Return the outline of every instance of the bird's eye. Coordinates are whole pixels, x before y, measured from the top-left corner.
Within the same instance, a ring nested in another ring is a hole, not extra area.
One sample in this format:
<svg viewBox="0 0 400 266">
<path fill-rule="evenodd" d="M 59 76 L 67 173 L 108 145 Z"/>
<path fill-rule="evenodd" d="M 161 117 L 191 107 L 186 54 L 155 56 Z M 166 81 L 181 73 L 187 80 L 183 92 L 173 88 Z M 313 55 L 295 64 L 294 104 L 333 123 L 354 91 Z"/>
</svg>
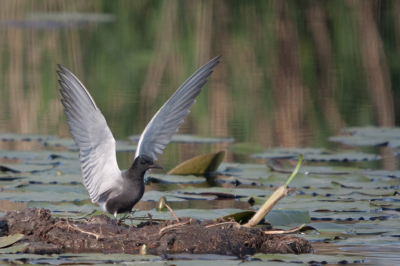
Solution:
<svg viewBox="0 0 400 266">
<path fill-rule="evenodd" d="M 147 163 L 143 160 L 142 163 L 143 164 Z"/>
</svg>

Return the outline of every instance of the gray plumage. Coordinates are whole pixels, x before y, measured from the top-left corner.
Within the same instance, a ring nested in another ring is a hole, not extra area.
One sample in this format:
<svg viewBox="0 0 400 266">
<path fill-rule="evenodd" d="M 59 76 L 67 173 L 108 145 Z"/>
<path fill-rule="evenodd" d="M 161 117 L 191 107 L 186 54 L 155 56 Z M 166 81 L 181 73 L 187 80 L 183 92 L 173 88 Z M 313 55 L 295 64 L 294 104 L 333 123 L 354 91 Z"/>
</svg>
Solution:
<svg viewBox="0 0 400 266">
<path fill-rule="evenodd" d="M 60 78 L 61 93 L 63 97 L 61 101 L 65 108 L 64 112 L 68 118 L 67 122 L 73 138 L 79 149 L 79 156 L 83 178 L 83 183 L 87 189 L 93 202 L 99 203 L 103 210 L 116 215 L 115 211 L 107 208 L 107 202 L 127 195 L 132 191 L 131 205 L 130 209 L 138 202 L 144 193 L 133 193 L 137 190 L 144 190 L 143 182 L 136 183 L 128 182 L 127 179 L 143 179 L 144 173 L 150 168 L 157 168 L 152 160 L 157 160 L 156 152 L 160 154 L 176 132 L 189 112 L 189 108 L 195 103 L 195 97 L 200 93 L 202 88 L 213 71 L 212 70 L 219 62 L 220 55 L 207 63 L 192 75 L 171 97 L 154 116 L 145 129 L 140 138 L 132 167 L 126 173 L 121 173 L 116 160 L 115 140 L 102 113 L 97 107 L 92 97 L 82 83 L 65 67 L 58 65 L 61 71 L 57 71 Z M 150 157 L 143 174 L 133 170 L 136 158 L 140 155 L 146 155 Z M 130 187 L 135 184 L 141 188 Z M 129 174 L 136 172 L 135 176 Z"/>
</svg>

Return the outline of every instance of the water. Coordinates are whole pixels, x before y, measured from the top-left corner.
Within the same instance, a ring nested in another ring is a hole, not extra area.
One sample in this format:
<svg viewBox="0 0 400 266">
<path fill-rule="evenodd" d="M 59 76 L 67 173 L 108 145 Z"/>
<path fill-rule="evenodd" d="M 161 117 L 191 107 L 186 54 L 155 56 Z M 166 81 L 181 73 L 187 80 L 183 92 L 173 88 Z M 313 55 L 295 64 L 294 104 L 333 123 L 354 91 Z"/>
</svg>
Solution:
<svg viewBox="0 0 400 266">
<path fill-rule="evenodd" d="M 351 5 L 345 2 L 302 4 L 295 1 L 234 1 L 230 2 L 214 1 L 142 1 L 138 2 L 126 1 L 35 1 L 23 2 L 5 1 L 0 12 L 0 47 L 0 133 L 42 134 L 71 138 L 62 108 L 56 72 L 58 62 L 71 70 L 88 88 L 117 140 L 127 140 L 130 135 L 140 134 L 159 108 L 194 71 L 213 57 L 222 54 L 222 58 L 178 133 L 214 137 L 233 137 L 237 143 L 248 143 L 249 150 L 242 152 L 228 150 L 223 162 L 266 164 L 267 160 L 251 158 L 251 154 L 259 153 L 256 148 L 295 147 L 327 148 L 336 151 L 359 151 L 382 155 L 379 161 L 347 163 L 307 163 L 311 165 L 349 166 L 365 169 L 399 170 L 399 159 L 394 153 L 398 148 L 376 147 L 354 147 L 328 141 L 329 137 L 340 133 L 341 128 L 355 126 L 397 126 L 400 113 L 398 99 L 399 42 L 397 21 L 399 4 L 395 1 L 379 2 L 380 6 L 371 6 L 367 3 Z M 365 256 L 370 261 L 398 262 L 397 251 L 390 248 L 396 233 L 379 243 L 373 238 L 350 244 L 313 242 L 317 255 L 343 254 Z M 232 146 L 228 143 L 210 144 L 170 143 L 157 163 L 169 170 L 178 164 L 197 155 L 219 151 Z M 252 207 L 245 201 L 230 200 L 188 200 L 170 202 L 173 209 L 248 209 Z M 339 182 L 365 190 L 387 186 L 386 192 L 398 191 L 399 179 L 379 177 L 372 185 L 353 174 L 339 178 Z M 234 184 L 219 181 L 227 179 L 222 175 L 198 184 L 148 184 L 145 191 L 178 191 L 189 186 L 207 188 L 214 187 L 235 188 Z M 0 150 L 25 151 L 66 151 L 61 147 L 50 147 L 34 141 L 0 142 Z M 375 196 L 354 199 L 366 212 L 359 215 L 342 211 L 318 214 L 312 207 L 305 208 L 314 217 L 343 215 L 339 218 L 358 218 L 373 211 L 367 199 L 383 197 L 384 191 L 376 190 Z M 391 215 L 389 229 L 398 228 L 398 211 L 395 200 L 390 207 L 377 213 Z M 134 152 L 117 153 L 120 169 L 127 169 L 133 161 Z M 24 208 L 28 203 L 1 199 L 0 208 L 5 211 Z M 154 209 L 155 201 L 142 201 L 136 207 L 144 211 Z M 297 190 L 310 194 L 315 191 L 321 195 L 332 191 L 319 189 L 307 190 L 296 185 Z M 62 167 L 61 173 L 71 172 L 80 175 L 75 163 L 73 168 Z M 317 176 L 330 187 L 335 178 Z M 240 188 L 264 188 L 257 179 L 257 186 L 242 184 Z M 0 163 L 22 163 L 21 159 L 3 159 Z M 97 13 L 96 16 L 69 14 L 77 12 Z M 369 22 L 362 28 L 360 17 Z M 3 189 L 11 185 L 1 180 Z M 314 198 L 310 201 L 322 201 L 328 198 Z M 354 235 L 344 234 L 350 241 Z M 326 235 L 334 234 L 331 227 Z M 56 12 L 68 13 L 60 17 Z M 333 220 L 334 225 L 342 220 Z M 264 180 L 270 177 L 265 173 Z"/>
</svg>

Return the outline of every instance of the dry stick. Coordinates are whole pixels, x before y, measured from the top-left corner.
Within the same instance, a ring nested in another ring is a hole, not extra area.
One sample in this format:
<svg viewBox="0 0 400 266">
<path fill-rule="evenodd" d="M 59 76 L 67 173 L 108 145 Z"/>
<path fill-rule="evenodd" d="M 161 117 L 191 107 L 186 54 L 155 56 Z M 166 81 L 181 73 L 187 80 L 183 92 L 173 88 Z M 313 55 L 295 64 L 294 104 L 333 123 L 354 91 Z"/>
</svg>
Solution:
<svg viewBox="0 0 400 266">
<path fill-rule="evenodd" d="M 249 221 L 249 222 L 242 226 L 249 228 L 253 227 L 259 223 L 271 209 L 275 206 L 277 202 L 285 196 L 288 192 L 287 186 L 297 173 L 302 165 L 303 154 L 300 154 L 299 159 L 297 165 L 295 169 L 289 178 L 285 185 L 280 186 L 268 199 L 263 205 Z"/>
<path fill-rule="evenodd" d="M 67 219 L 66 225 L 69 226 L 67 227 L 72 229 L 80 232 L 83 233 L 94 236 L 95 238 L 96 236 L 96 240 L 97 240 L 102 237 L 101 236 L 101 235 L 89 232 L 86 231 L 77 227 L 73 226 L 70 225 Z"/>
<path fill-rule="evenodd" d="M 286 230 L 276 230 L 268 231 L 264 231 L 264 233 L 269 235 L 280 234 L 287 234 L 297 232 L 303 227 L 304 227 L 304 223 L 302 226 L 293 228 L 294 229 Z"/>
<path fill-rule="evenodd" d="M 180 222 L 180 220 L 176 215 L 174 211 L 173 211 L 171 207 L 170 209 L 170 206 L 164 202 L 163 204 L 171 211 L 177 221 Z"/>
<path fill-rule="evenodd" d="M 234 225 L 236 227 L 240 227 L 240 225 L 236 222 L 225 222 L 221 223 L 215 224 L 205 226 L 205 228 L 216 227 L 216 226 L 225 225 Z"/>
<path fill-rule="evenodd" d="M 187 224 L 189 224 L 189 222 L 181 222 L 183 223 L 179 223 L 167 226 L 161 229 L 158 234 L 160 234 L 166 230 L 169 229 L 180 226 Z"/>
</svg>

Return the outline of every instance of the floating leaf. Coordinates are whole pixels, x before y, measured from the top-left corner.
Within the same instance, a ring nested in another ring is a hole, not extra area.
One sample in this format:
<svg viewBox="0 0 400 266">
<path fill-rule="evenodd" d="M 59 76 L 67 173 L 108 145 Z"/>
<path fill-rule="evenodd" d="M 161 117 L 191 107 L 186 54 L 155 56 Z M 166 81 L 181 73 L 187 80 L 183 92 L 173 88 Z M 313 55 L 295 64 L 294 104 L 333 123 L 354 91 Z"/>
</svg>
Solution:
<svg viewBox="0 0 400 266">
<path fill-rule="evenodd" d="M 336 136 L 329 138 L 330 141 L 339 142 L 343 143 L 347 145 L 356 146 L 382 146 L 387 145 L 390 147 L 400 147 L 400 128 L 368 127 L 352 127 L 343 129 L 342 131 L 351 135 L 340 136 Z"/>
<path fill-rule="evenodd" d="M 329 138 L 329 141 L 335 142 L 339 142 L 347 145 L 354 146 L 382 146 L 387 145 L 389 141 L 384 139 L 374 138 L 367 138 L 360 136 L 335 136 Z"/>
<path fill-rule="evenodd" d="M 253 158 L 262 159 L 287 159 L 291 158 L 298 157 L 299 154 L 320 154 L 327 153 L 328 151 L 324 149 L 306 148 L 277 148 L 275 149 L 267 150 L 266 152 L 252 155 Z"/>
<path fill-rule="evenodd" d="M 0 199 L 6 199 L 17 202 L 40 201 L 55 202 L 68 201 L 83 200 L 89 198 L 87 191 L 83 185 L 31 185 L 18 188 L 14 190 L 2 191 L 0 194 Z"/>
<path fill-rule="evenodd" d="M 15 234 L 13 235 L 9 235 L 11 236 L 4 237 L 0 239 L 0 248 L 3 248 L 11 245 L 15 243 L 24 237 L 24 235 L 22 234 Z"/>
<path fill-rule="evenodd" d="M 216 171 L 223 160 L 225 155 L 225 151 L 221 151 L 217 153 L 204 154 L 204 155 L 197 156 L 182 163 L 173 169 L 167 173 L 171 175 L 173 174 L 184 175 L 194 174 L 198 175 L 210 173 Z"/>
<path fill-rule="evenodd" d="M 169 174 L 165 175 L 161 174 L 150 174 L 150 181 L 157 183 L 201 183 L 206 181 L 206 178 L 199 176 L 190 175 L 186 176 L 180 175 L 173 175 Z"/>
<path fill-rule="evenodd" d="M 309 211 L 301 210 L 272 210 L 264 217 L 274 226 L 280 226 L 292 224 L 306 224 L 311 223 L 311 217 L 308 212 Z"/>
<path fill-rule="evenodd" d="M 256 212 L 254 211 L 243 211 L 235 213 L 234 213 L 223 216 L 219 218 L 213 219 L 216 221 L 224 220 L 227 221 L 231 221 L 231 219 L 232 219 L 237 222 L 243 224 L 241 223 L 246 223 L 253 217 Z"/>
<path fill-rule="evenodd" d="M 263 261 L 268 261 L 268 266 L 270 261 L 279 261 L 282 265 L 282 263 L 288 265 L 289 263 L 292 264 L 292 262 L 301 263 L 308 265 L 312 262 L 311 264 L 315 264 L 319 265 L 326 264 L 341 264 L 356 263 L 360 263 L 364 262 L 364 258 L 361 256 L 337 255 L 330 255 L 308 254 L 303 254 L 299 255 L 293 254 L 265 254 L 259 253 L 248 257 L 259 259 Z"/>
<path fill-rule="evenodd" d="M 64 147 L 71 151 L 78 151 L 79 149 L 76 145 L 74 140 L 72 139 L 57 139 L 55 140 L 45 141 L 44 144 L 50 146 L 60 147 Z M 132 145 L 131 143 L 127 141 L 117 140 L 116 143 L 116 152 L 135 152 L 137 147 L 136 145 Z"/>
<path fill-rule="evenodd" d="M 307 174 L 328 174 L 337 175 L 353 173 L 362 171 L 362 169 L 350 167 L 336 166 L 338 167 L 324 166 L 303 166 L 299 171 L 299 173 Z M 289 164 L 290 165 L 284 165 L 280 164 L 274 160 L 270 160 L 267 165 L 272 169 L 277 172 L 284 173 L 291 173 L 293 170 L 293 166 Z"/>
<path fill-rule="evenodd" d="M 357 153 L 349 153 L 327 154 L 323 154 L 311 155 L 309 154 L 304 156 L 304 160 L 311 161 L 322 161 L 339 162 L 337 161 L 346 162 L 364 161 L 379 160 L 383 158 L 379 155 L 373 154 L 367 154 L 359 152 Z"/>
<path fill-rule="evenodd" d="M 40 141 L 38 142 L 44 141 L 58 139 L 58 136 L 54 136 L 38 135 L 23 134 L 9 133 L 2 133 L 4 134 L 0 134 L 0 141 Z"/>
<path fill-rule="evenodd" d="M 25 243 L 23 244 L 6 248 L 0 249 L 0 254 L 18 253 L 22 253 L 25 252 L 29 245 L 29 243 Z"/>
<path fill-rule="evenodd" d="M 53 166 L 51 165 L 31 165 L 17 164 L 4 163 L 0 164 L 0 172 L 4 172 L 21 173 L 30 173 L 41 172 L 53 169 Z"/>
<path fill-rule="evenodd" d="M 213 138 L 197 136 L 184 134 L 175 134 L 172 138 L 170 142 L 175 143 L 229 143 L 234 142 L 234 139 L 230 137 L 220 138 Z M 138 142 L 140 138 L 140 135 L 133 135 L 135 136 L 131 136 L 128 138 L 132 141 Z"/>
</svg>

